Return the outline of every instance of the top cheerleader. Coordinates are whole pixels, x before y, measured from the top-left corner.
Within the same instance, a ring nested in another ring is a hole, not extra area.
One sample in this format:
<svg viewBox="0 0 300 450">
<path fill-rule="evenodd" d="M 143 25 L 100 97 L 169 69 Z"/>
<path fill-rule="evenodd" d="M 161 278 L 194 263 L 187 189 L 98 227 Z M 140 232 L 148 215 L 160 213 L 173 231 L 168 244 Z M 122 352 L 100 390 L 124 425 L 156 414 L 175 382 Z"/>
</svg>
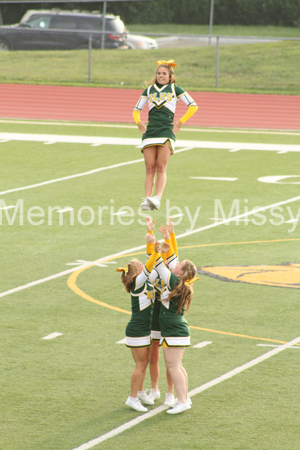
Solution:
<svg viewBox="0 0 300 450">
<path fill-rule="evenodd" d="M 178 67 L 174 60 L 167 61 L 157 61 L 157 68 L 155 76 L 148 88 L 144 90 L 135 107 L 133 113 L 133 118 L 139 129 L 143 133 L 142 140 L 141 150 L 144 155 L 146 168 L 145 189 L 145 198 L 141 204 L 141 209 L 149 211 L 155 209 L 159 209 L 162 195 L 166 184 L 166 170 L 169 156 L 174 153 L 176 137 L 175 136 L 180 130 L 181 126 L 196 112 L 198 108 L 195 102 L 190 95 L 181 88 L 177 86 L 173 67 Z M 188 110 L 182 118 L 174 123 L 174 116 L 178 99 L 182 100 L 188 106 Z M 140 120 L 140 113 L 148 101 L 149 112 L 147 125 Z M 155 172 L 157 176 L 156 183 L 156 195 L 153 196 Z"/>
</svg>

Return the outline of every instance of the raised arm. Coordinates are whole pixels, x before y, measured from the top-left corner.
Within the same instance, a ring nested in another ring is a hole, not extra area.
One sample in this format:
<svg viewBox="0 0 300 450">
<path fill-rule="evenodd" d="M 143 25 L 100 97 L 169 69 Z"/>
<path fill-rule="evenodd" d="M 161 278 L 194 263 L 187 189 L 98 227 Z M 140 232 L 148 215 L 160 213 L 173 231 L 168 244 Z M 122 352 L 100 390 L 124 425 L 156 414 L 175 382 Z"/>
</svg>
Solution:
<svg viewBox="0 0 300 450">
<path fill-rule="evenodd" d="M 135 289 L 142 287 L 149 278 L 154 266 L 156 261 L 160 256 L 160 254 L 158 254 L 154 251 L 153 251 L 147 262 L 144 267 L 141 273 L 136 277 L 135 282 Z M 150 234 L 151 233 L 147 233 L 145 237 L 148 245 L 149 242 L 149 244 L 154 246 L 155 240 L 155 236 Z"/>
<path fill-rule="evenodd" d="M 167 226 L 163 226 L 159 227 L 159 231 L 161 232 L 165 240 L 166 241 L 164 242 L 169 244 L 169 249 L 168 249 L 166 254 L 162 253 L 162 257 L 164 262 L 165 263 L 171 268 L 170 263 L 172 266 L 172 264 L 174 260 L 176 264 L 177 262 L 177 258 L 173 248 L 171 236 L 170 238 L 169 228 L 167 224 Z M 176 244 L 176 239 L 175 242 Z"/>
<path fill-rule="evenodd" d="M 155 250 L 157 257 L 155 263 L 155 268 L 158 273 L 160 277 L 167 285 L 169 288 L 169 282 L 171 274 L 171 271 L 166 267 L 160 254 L 161 248 L 160 243 L 156 241 L 155 246 Z"/>
<path fill-rule="evenodd" d="M 155 226 L 155 222 L 153 219 L 151 222 L 151 218 L 148 216 L 146 219 L 146 225 L 148 233 L 152 235 L 153 237 L 153 233 Z M 147 260 L 149 259 L 154 249 L 155 237 L 154 238 L 154 241 L 151 245 L 147 240 Z"/>
<path fill-rule="evenodd" d="M 167 227 L 170 234 L 171 241 L 174 252 L 177 258 L 178 256 L 178 250 L 177 243 L 174 230 L 173 220 L 170 216 L 169 221 L 167 224 Z"/>
</svg>

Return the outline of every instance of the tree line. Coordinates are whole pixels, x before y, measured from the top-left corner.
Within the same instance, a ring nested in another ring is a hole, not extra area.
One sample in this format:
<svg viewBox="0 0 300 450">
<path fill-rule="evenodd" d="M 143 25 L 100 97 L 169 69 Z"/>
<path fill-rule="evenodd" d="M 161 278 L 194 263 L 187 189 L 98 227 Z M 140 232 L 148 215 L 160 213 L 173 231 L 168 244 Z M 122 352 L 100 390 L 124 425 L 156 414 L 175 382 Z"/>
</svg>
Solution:
<svg viewBox="0 0 300 450">
<path fill-rule="evenodd" d="M 203 25 L 209 23 L 211 0 L 151 0 L 147 1 L 107 1 L 107 13 L 119 15 L 125 24 L 156 24 L 163 23 L 186 24 L 196 24 Z M 300 0 L 214 0 L 214 8 L 213 21 L 214 25 L 247 25 L 300 27 Z M 54 7 L 64 10 L 82 10 L 89 11 L 98 10 L 102 13 L 103 7 L 103 2 L 86 2 L 82 3 L 72 2 L 51 3 L 47 1 L 27 3 L 12 3 L 14 1 L 0 0 L 0 20 L 5 24 L 17 23 L 28 9 L 50 9 Z"/>
</svg>

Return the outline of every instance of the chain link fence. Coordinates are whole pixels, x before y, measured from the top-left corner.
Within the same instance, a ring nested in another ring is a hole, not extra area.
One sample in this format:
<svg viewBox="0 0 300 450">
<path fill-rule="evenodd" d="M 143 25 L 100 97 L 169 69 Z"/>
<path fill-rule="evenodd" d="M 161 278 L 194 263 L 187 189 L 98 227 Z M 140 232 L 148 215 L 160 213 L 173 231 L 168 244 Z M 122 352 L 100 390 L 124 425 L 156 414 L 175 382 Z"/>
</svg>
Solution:
<svg viewBox="0 0 300 450">
<path fill-rule="evenodd" d="M 215 86 L 218 87 L 220 45 L 275 42 L 284 40 L 300 42 L 300 0 L 225 0 L 130 0 L 116 1 L 112 0 L 102 1 L 34 1 L 30 2 L 25 0 L 5 1 L 0 0 L 0 51 L 4 52 L 26 51 L 27 55 L 35 51 L 68 51 L 68 58 L 71 64 L 72 51 L 88 50 L 87 66 L 88 82 L 91 82 L 93 64 L 92 51 L 96 50 L 127 51 L 131 49 L 171 49 L 216 46 L 215 61 Z M 2 64 L 0 81 L 9 81 L 10 65 Z M 49 74 L 45 82 L 61 82 L 61 78 Z M 59 67 L 55 67 L 54 73 L 59 73 Z"/>
</svg>

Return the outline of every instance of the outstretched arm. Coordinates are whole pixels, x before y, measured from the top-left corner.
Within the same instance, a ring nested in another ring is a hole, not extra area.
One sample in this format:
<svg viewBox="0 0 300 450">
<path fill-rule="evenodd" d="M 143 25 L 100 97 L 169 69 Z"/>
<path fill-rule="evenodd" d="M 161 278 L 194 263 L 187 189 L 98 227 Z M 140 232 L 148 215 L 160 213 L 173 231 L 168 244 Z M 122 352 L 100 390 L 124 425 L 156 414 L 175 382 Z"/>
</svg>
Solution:
<svg viewBox="0 0 300 450">
<path fill-rule="evenodd" d="M 170 234 L 171 241 L 174 252 L 177 258 L 178 256 L 178 250 L 177 243 L 174 230 L 173 220 L 170 216 L 169 221 L 167 224 L 167 227 Z M 171 256 L 170 254 L 169 256 Z"/>
<path fill-rule="evenodd" d="M 162 257 L 165 264 L 168 255 L 167 255 L 170 250 L 171 242 L 169 231 L 167 227 L 165 226 L 161 226 L 160 225 L 159 230 L 162 234 L 163 238 L 164 238 L 165 242 L 164 241 L 162 252 Z M 164 245 L 164 244 L 168 244 L 168 246 Z"/>
<path fill-rule="evenodd" d="M 153 219 L 151 222 L 151 218 L 148 216 L 146 219 L 146 225 L 148 233 L 149 233 L 154 236 L 153 233 L 155 226 L 155 222 Z M 154 249 L 154 245 L 155 239 L 154 241 L 151 245 L 147 240 L 147 257 L 148 259 L 151 255 Z"/>
<path fill-rule="evenodd" d="M 150 276 L 157 259 L 159 259 L 161 255 L 154 250 L 148 260 L 144 267 L 142 272 L 136 277 L 135 282 L 135 289 L 136 289 L 142 286 Z M 145 237 L 147 243 L 154 244 L 155 242 L 155 236 L 150 234 L 151 233 L 147 233 Z"/>
<path fill-rule="evenodd" d="M 171 276 L 171 272 L 165 265 L 162 259 L 163 258 L 159 258 L 157 261 L 156 259 L 155 268 L 159 275 L 162 280 L 167 284 L 168 288 L 170 288 L 169 281 Z"/>
</svg>

